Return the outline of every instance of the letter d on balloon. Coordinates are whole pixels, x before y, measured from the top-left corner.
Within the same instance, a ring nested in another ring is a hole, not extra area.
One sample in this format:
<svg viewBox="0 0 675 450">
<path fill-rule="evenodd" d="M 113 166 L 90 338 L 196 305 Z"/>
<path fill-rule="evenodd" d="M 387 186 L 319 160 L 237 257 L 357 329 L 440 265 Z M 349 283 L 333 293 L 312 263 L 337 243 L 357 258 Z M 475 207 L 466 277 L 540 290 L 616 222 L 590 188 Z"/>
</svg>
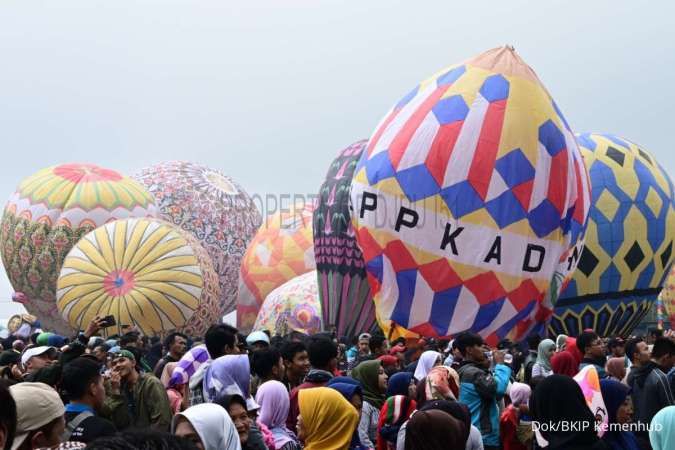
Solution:
<svg viewBox="0 0 675 450">
<path fill-rule="evenodd" d="M 543 265 L 545 254 L 546 252 L 545 247 L 533 244 L 528 244 L 527 247 L 523 263 L 522 270 L 526 272 L 536 272 L 540 271 Z M 536 264 L 532 264 L 533 253 L 537 253 L 539 258 Z"/>
</svg>

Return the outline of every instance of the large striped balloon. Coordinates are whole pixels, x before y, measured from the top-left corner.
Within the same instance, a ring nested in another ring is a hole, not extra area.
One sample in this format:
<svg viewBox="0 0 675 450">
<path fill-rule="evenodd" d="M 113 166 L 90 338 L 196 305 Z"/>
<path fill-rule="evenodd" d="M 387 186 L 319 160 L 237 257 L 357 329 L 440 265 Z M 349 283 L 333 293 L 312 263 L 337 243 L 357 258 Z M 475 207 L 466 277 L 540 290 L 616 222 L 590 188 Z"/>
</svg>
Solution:
<svg viewBox="0 0 675 450">
<path fill-rule="evenodd" d="M 380 325 L 394 337 L 400 335 L 448 336 L 467 330 L 479 333 L 492 344 L 505 337 L 519 340 L 531 330 L 543 333 L 557 292 L 547 295 L 552 277 L 558 281 L 558 289 L 567 281 L 578 261 L 589 204 L 588 178 L 575 139 L 560 111 L 532 69 L 509 47 L 490 50 L 461 64 L 446 68 L 417 86 L 388 112 L 372 134 L 352 183 L 353 222 L 364 257 Z"/>
<path fill-rule="evenodd" d="M 82 329 L 97 316 L 114 315 L 118 326 L 103 330 L 108 334 L 119 333 L 122 325 L 136 325 L 145 335 L 161 335 L 173 330 L 180 330 L 194 336 L 202 336 L 209 326 L 219 321 L 219 300 L 220 290 L 217 276 L 207 252 L 191 234 L 166 222 L 154 219 L 129 219 L 111 222 L 87 234 L 73 247 L 66 257 L 58 280 L 57 305 L 64 319 L 76 329 Z"/>
</svg>

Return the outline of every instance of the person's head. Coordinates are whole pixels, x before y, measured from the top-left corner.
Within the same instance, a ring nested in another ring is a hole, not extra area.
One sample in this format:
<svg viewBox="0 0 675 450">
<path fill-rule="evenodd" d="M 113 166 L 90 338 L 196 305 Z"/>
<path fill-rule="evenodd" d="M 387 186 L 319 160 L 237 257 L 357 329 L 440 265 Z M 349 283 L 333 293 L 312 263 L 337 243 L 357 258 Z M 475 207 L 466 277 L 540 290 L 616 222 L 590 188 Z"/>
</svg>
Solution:
<svg viewBox="0 0 675 450">
<path fill-rule="evenodd" d="M 2 406 L 0 409 L 0 449 L 5 450 L 11 450 L 16 430 L 17 420 L 17 411 L 16 404 L 7 387 L 2 383 L 0 383 L 0 403 Z"/>
<path fill-rule="evenodd" d="M 194 444 L 197 449 L 202 450 L 240 449 L 241 445 L 237 431 L 227 411 L 218 404 L 210 403 L 203 403 L 188 408 L 174 417 L 172 424 L 172 434 L 186 439 Z"/>
<path fill-rule="evenodd" d="M 55 446 L 59 444 L 61 436 L 65 429 L 64 412 L 64 406 L 57 392 L 47 384 L 23 382 L 11 386 L 9 390 L 16 404 L 17 421 L 16 426 L 16 433 L 13 445 L 13 450 L 21 450 Z M 3 403 L 2 409 L 6 408 Z"/>
<path fill-rule="evenodd" d="M 281 352 L 284 363 L 286 374 L 290 377 L 296 379 L 301 379 L 306 376 L 310 369 L 310 363 L 307 348 L 302 342 L 298 342 L 288 341 L 282 347 Z"/>
<path fill-rule="evenodd" d="M 376 356 L 379 356 L 385 353 L 385 349 L 386 339 L 384 335 L 378 334 L 373 334 L 369 341 L 369 347 L 370 353 Z"/>
<path fill-rule="evenodd" d="M 298 438 L 305 443 L 305 450 L 315 450 L 330 448 L 348 448 L 358 423 L 358 415 L 354 407 L 339 393 L 333 389 L 324 387 L 299 390 L 298 397 L 299 414 L 297 425 Z"/>
<path fill-rule="evenodd" d="M 576 342 L 577 346 L 585 358 L 596 359 L 603 358 L 605 356 L 603 343 L 599 336 L 594 331 L 584 331 L 579 336 Z"/>
<path fill-rule="evenodd" d="M 357 411 L 360 419 L 363 405 L 363 391 L 361 385 L 361 383 L 351 378 L 347 382 L 347 377 L 334 377 L 326 386 L 339 392 L 347 401 L 351 403 Z M 342 381 L 333 381 L 339 378 L 345 379 Z"/>
<path fill-rule="evenodd" d="M 251 419 L 248 414 L 245 399 L 241 396 L 236 394 L 234 395 L 225 395 L 219 398 L 215 402 L 227 411 L 237 431 L 241 445 L 244 446 L 248 441 L 251 424 Z"/>
<path fill-rule="evenodd" d="M 633 414 L 633 409 L 630 395 L 631 389 L 619 381 L 608 379 L 602 379 L 600 382 L 601 394 L 607 410 L 608 422 L 610 425 L 615 423 L 622 424 L 629 423 Z"/>
<path fill-rule="evenodd" d="M 276 380 L 280 381 L 283 379 L 284 369 L 284 361 L 279 350 L 272 348 L 257 350 L 252 352 L 251 371 L 262 380 Z"/>
<path fill-rule="evenodd" d="M 101 364 L 105 364 L 107 361 L 108 352 L 110 348 L 107 344 L 103 343 L 96 346 L 94 348 L 92 353 L 97 359 Z"/>
<path fill-rule="evenodd" d="M 164 432 L 144 430 L 129 431 L 119 432 L 111 436 L 100 437 L 87 444 L 87 450 L 197 450 L 198 448 L 190 441 L 181 437 Z M 240 447 L 221 447 L 230 450 L 240 450 Z"/>
<path fill-rule="evenodd" d="M 22 352 L 25 349 L 26 345 L 24 341 L 19 339 L 12 341 L 12 349 L 18 352 Z"/>
<path fill-rule="evenodd" d="M 663 329 L 653 328 L 648 331 L 648 343 L 651 344 L 655 343 L 656 339 L 663 337 Z"/>
<path fill-rule="evenodd" d="M 652 420 L 649 432 L 649 440 L 653 450 L 671 450 L 673 442 L 675 438 L 675 406 L 667 406 L 656 413 Z"/>
<path fill-rule="evenodd" d="M 675 355 L 675 342 L 667 338 L 660 337 L 656 339 L 653 346 L 651 354 L 651 359 L 658 364 L 667 373 L 673 366 L 673 358 Z"/>
<path fill-rule="evenodd" d="M 455 343 L 461 354 L 464 359 L 478 363 L 485 363 L 487 359 L 485 352 L 485 344 L 482 337 L 475 333 L 469 332 L 465 332 L 456 337 Z"/>
<path fill-rule="evenodd" d="M 255 351 L 264 349 L 268 349 L 270 346 L 270 338 L 268 334 L 262 331 L 254 331 L 246 338 L 246 342 L 248 346 L 251 351 Z"/>
<path fill-rule="evenodd" d="M 187 350 L 187 342 L 188 340 L 186 335 L 182 333 L 175 332 L 169 334 L 165 339 L 163 343 L 164 349 L 175 359 L 180 359 L 184 355 Z"/>
<path fill-rule="evenodd" d="M 363 333 L 359 336 L 358 343 L 358 352 L 363 355 L 365 355 L 369 354 L 370 350 L 369 341 L 370 343 L 371 335 L 367 333 Z"/>
<path fill-rule="evenodd" d="M 436 409 L 429 409 L 431 410 L 419 411 L 413 414 L 408 422 L 406 431 L 405 444 L 405 450 L 445 448 L 452 449 L 464 449 L 469 435 L 464 424 L 460 421 L 444 411 Z"/>
<path fill-rule="evenodd" d="M 21 357 L 21 361 L 27 373 L 33 373 L 54 363 L 56 358 L 56 351 L 53 347 L 45 346 L 41 346 L 37 347 L 33 347 L 25 350 Z"/>
<path fill-rule="evenodd" d="M 523 405 L 527 406 L 531 395 L 531 387 L 527 384 L 516 382 L 512 383 L 510 388 L 509 395 L 512 403 L 515 407 L 519 407 Z"/>
<path fill-rule="evenodd" d="M 290 407 L 289 395 L 285 386 L 279 381 L 273 380 L 261 384 L 257 391 L 255 400 L 260 406 L 257 420 L 265 425 L 270 429 L 285 427 Z"/>
<path fill-rule="evenodd" d="M 322 336 L 314 336 L 309 340 L 308 347 L 308 353 L 311 366 L 316 369 L 325 370 L 332 373 L 337 366 L 337 345 L 332 340 Z"/>
<path fill-rule="evenodd" d="M 136 332 L 128 332 L 121 336 L 119 342 L 120 347 L 129 347 L 142 348 L 143 344 L 141 338 L 140 333 Z"/>
<path fill-rule="evenodd" d="M 205 335 L 205 343 L 212 360 L 227 354 L 235 354 L 239 353 L 238 330 L 230 325 L 224 324 L 210 326 Z"/>
<path fill-rule="evenodd" d="M 126 381 L 138 375 L 138 371 L 136 365 L 137 363 L 135 355 L 127 349 L 122 349 L 113 355 L 112 364 L 112 369 L 119 374 L 121 379 Z"/>
<path fill-rule="evenodd" d="M 526 339 L 529 350 L 533 351 L 537 351 L 540 343 L 542 339 L 540 338 L 542 337 L 537 334 L 529 334 Z"/>
<path fill-rule="evenodd" d="M 606 371 L 609 375 L 618 380 L 623 380 L 626 374 L 625 361 L 625 357 L 611 357 L 607 362 L 605 368 Z"/>
<path fill-rule="evenodd" d="M 626 354 L 631 361 L 633 365 L 638 366 L 642 366 L 648 363 L 650 358 L 650 354 L 648 346 L 646 342 L 640 338 L 633 338 L 628 340 L 625 346 Z"/>
<path fill-rule="evenodd" d="M 620 337 L 615 337 L 610 339 L 608 343 L 608 348 L 610 352 L 612 357 L 625 357 L 625 344 L 624 340 Z"/>
<path fill-rule="evenodd" d="M 103 382 L 103 378 L 100 373 L 100 364 L 87 357 L 78 357 L 63 367 L 61 386 L 67 393 L 71 401 L 88 404 L 95 409 L 100 410 L 105 399 L 105 388 Z"/>
</svg>

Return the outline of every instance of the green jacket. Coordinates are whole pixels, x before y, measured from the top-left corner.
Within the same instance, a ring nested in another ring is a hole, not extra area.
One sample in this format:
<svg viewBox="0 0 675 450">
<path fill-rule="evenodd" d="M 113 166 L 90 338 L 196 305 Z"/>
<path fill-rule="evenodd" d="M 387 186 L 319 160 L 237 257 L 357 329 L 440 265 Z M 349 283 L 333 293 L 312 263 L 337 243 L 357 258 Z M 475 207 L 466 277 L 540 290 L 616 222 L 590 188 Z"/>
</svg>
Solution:
<svg viewBox="0 0 675 450">
<path fill-rule="evenodd" d="M 141 374 L 136 384 L 129 391 L 124 384 L 120 387 L 120 394 L 108 394 L 103 407 L 102 416 L 112 421 L 119 431 L 131 427 L 140 429 L 149 427 L 157 431 L 169 432 L 172 417 L 171 409 L 165 389 L 160 380 L 150 374 Z"/>
</svg>

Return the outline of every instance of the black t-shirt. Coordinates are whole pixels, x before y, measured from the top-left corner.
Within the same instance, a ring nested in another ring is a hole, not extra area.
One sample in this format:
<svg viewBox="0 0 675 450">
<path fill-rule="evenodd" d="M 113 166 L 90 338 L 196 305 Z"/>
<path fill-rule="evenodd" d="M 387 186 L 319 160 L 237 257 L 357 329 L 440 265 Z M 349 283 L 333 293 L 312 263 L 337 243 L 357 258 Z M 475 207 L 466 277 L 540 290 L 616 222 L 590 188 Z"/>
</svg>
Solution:
<svg viewBox="0 0 675 450">
<path fill-rule="evenodd" d="M 112 422 L 97 416 L 89 416 L 79 424 L 72 433 L 68 440 L 88 443 L 102 436 L 109 436 L 115 434 L 116 430 Z M 78 412 L 65 412 L 65 418 L 66 424 L 75 419 L 80 413 Z"/>
</svg>

